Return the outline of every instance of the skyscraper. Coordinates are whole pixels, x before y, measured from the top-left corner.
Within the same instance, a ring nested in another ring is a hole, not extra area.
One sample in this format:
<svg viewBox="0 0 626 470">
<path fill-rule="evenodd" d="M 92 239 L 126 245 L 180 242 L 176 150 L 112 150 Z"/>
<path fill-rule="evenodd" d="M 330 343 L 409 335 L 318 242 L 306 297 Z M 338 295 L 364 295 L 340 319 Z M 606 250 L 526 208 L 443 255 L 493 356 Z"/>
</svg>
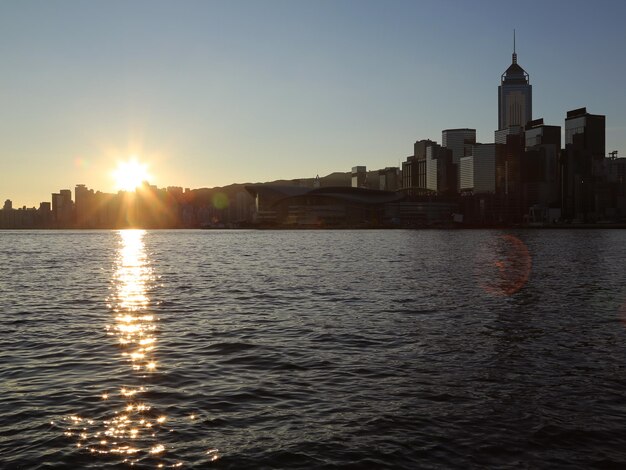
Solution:
<svg viewBox="0 0 626 470">
<path fill-rule="evenodd" d="M 603 217 L 603 212 L 607 202 L 608 195 L 604 191 L 606 186 L 603 182 L 605 151 L 605 116 L 587 113 L 586 107 L 568 111 L 565 121 L 565 150 L 562 160 L 563 191 L 562 195 L 563 213 L 564 218 L 585 222 L 593 222 Z"/>
<path fill-rule="evenodd" d="M 532 87 L 529 83 L 529 75 L 525 71 L 517 62 L 517 56 L 515 48 L 515 34 L 514 37 L 514 45 L 512 57 L 512 63 L 501 77 L 501 83 L 498 89 L 498 129 L 505 129 L 515 126 L 525 126 L 528 121 L 532 120 Z"/>
<path fill-rule="evenodd" d="M 460 128 L 458 129 L 447 129 L 442 131 L 442 146 L 451 150 L 454 164 L 457 164 L 462 157 L 470 155 L 471 151 L 472 145 L 476 143 L 476 129 Z"/>
</svg>

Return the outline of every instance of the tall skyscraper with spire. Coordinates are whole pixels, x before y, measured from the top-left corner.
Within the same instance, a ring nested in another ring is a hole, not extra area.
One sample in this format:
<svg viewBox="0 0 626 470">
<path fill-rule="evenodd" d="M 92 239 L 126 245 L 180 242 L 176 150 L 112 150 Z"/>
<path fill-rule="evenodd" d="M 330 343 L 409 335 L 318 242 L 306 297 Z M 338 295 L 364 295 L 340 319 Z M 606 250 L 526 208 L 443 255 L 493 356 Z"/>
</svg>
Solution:
<svg viewBox="0 0 626 470">
<path fill-rule="evenodd" d="M 528 122 L 532 120 L 532 87 L 529 83 L 529 75 L 517 62 L 517 56 L 515 46 L 515 30 L 514 33 L 512 63 L 501 77 L 501 83 L 498 89 L 498 129 L 506 129 L 515 126 L 525 126 Z"/>
</svg>

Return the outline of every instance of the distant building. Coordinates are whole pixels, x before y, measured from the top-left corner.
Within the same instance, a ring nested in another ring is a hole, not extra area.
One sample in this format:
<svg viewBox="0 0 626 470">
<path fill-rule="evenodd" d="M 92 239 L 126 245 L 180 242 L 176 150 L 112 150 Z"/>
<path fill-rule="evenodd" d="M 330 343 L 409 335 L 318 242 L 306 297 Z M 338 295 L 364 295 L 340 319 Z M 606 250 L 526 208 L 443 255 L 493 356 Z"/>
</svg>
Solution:
<svg viewBox="0 0 626 470">
<path fill-rule="evenodd" d="M 379 181 L 379 187 L 375 188 L 383 191 L 395 191 L 399 189 L 401 185 L 401 181 L 400 170 L 398 167 L 388 167 L 378 171 Z"/>
<path fill-rule="evenodd" d="M 528 122 L 525 131 L 525 154 L 523 160 L 523 204 L 527 209 L 530 222 L 536 222 L 549 223 L 561 218 L 560 209 L 560 168 L 561 130 L 560 126 L 545 125 L 542 118 Z"/>
<path fill-rule="evenodd" d="M 565 121 L 565 150 L 562 161 L 563 195 L 562 193 L 563 216 L 567 219 L 583 222 L 593 222 L 603 217 L 605 208 L 608 203 L 608 190 L 604 171 L 605 161 L 605 116 L 589 114 L 585 108 L 580 108 L 568 112 Z"/>
<path fill-rule="evenodd" d="M 76 226 L 79 228 L 95 228 L 95 198 L 94 191 L 89 189 L 83 184 L 78 184 L 75 188 L 75 206 Z"/>
<path fill-rule="evenodd" d="M 442 146 L 451 150 L 452 154 L 453 163 L 457 164 L 462 157 L 469 156 L 471 151 L 471 146 L 476 143 L 476 129 L 460 128 L 458 129 L 447 129 L 442 131 Z"/>
<path fill-rule="evenodd" d="M 525 147 L 524 135 L 523 130 L 519 133 L 512 133 L 506 134 L 505 143 L 496 143 L 496 192 L 499 196 L 500 206 L 499 212 L 496 217 L 497 220 L 506 223 L 522 223 L 525 210 L 522 199 L 523 183 L 523 163 Z M 517 128 L 509 128 L 509 130 L 513 130 Z"/>
<path fill-rule="evenodd" d="M 511 64 L 501 77 L 501 83 L 498 89 L 498 129 L 505 129 L 514 126 L 525 126 L 532 118 L 532 87 L 529 82 L 529 75 L 517 62 L 517 55 L 515 49 L 515 37 Z"/>
<path fill-rule="evenodd" d="M 460 188 L 462 192 L 481 193 L 495 193 L 496 187 L 495 183 L 496 167 L 496 143 L 488 144 L 474 144 L 472 147 L 471 156 L 461 158 L 460 163 Z"/>
<path fill-rule="evenodd" d="M 71 190 L 66 189 L 52 194 L 52 217 L 57 227 L 64 228 L 68 228 L 72 226 L 73 204 Z"/>
<path fill-rule="evenodd" d="M 617 151 L 610 152 L 610 158 L 606 158 L 607 176 L 610 194 L 610 201 L 609 205 L 612 213 L 608 214 L 615 221 L 626 222 L 626 158 L 617 158 Z"/>
<path fill-rule="evenodd" d="M 357 187 L 361 188 L 366 186 L 366 181 L 367 171 L 365 166 L 356 166 L 352 168 L 352 181 L 351 179 L 352 185 L 350 186 L 357 188 Z"/>
<path fill-rule="evenodd" d="M 427 149 L 431 146 L 438 144 L 430 139 L 424 139 L 414 142 L 414 154 L 408 157 L 402 164 L 402 187 L 407 194 L 414 195 L 422 194 L 427 192 Z"/>
<path fill-rule="evenodd" d="M 6 199 L 2 210 L 9 211 L 13 209 L 12 205 L 12 201 L 10 199 Z"/>
<path fill-rule="evenodd" d="M 426 148 L 426 157 L 425 161 L 426 169 L 426 189 L 433 194 L 447 194 L 456 192 L 457 188 L 457 165 L 453 163 L 453 158 L 451 149 L 440 146 L 435 143 Z"/>
<path fill-rule="evenodd" d="M 392 223 L 387 218 L 385 209 L 388 204 L 402 200 L 403 196 L 395 192 L 383 191 L 360 188 L 335 187 L 307 188 L 267 185 L 251 185 L 244 187 L 256 202 L 254 222 L 259 225 L 272 225 L 286 227 L 379 227 Z"/>
</svg>

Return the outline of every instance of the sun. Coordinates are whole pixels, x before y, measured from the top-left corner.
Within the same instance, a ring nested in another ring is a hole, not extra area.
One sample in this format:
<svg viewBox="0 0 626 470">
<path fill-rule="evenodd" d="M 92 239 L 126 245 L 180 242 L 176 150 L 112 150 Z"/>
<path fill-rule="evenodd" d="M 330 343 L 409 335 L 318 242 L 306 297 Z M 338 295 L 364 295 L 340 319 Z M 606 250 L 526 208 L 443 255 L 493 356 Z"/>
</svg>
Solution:
<svg viewBox="0 0 626 470">
<path fill-rule="evenodd" d="M 119 162 L 117 167 L 113 172 L 113 177 L 115 181 L 116 188 L 119 190 L 128 191 L 133 191 L 145 181 L 149 180 L 150 176 L 147 170 L 147 165 L 139 162 L 136 157 L 132 157 L 127 161 Z"/>
</svg>

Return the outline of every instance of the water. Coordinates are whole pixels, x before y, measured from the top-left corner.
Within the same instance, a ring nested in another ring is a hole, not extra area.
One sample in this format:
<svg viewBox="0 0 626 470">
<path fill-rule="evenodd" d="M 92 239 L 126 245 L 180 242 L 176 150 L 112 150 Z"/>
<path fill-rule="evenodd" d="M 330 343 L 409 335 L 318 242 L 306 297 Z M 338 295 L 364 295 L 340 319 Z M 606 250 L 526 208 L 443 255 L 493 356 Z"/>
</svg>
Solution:
<svg viewBox="0 0 626 470">
<path fill-rule="evenodd" d="M 478 467 L 581 468 L 626 466 L 626 232 L 617 230 L 539 231 L 82 231 L 0 231 L 0 468 L 230 468 L 455 468 Z"/>
</svg>

